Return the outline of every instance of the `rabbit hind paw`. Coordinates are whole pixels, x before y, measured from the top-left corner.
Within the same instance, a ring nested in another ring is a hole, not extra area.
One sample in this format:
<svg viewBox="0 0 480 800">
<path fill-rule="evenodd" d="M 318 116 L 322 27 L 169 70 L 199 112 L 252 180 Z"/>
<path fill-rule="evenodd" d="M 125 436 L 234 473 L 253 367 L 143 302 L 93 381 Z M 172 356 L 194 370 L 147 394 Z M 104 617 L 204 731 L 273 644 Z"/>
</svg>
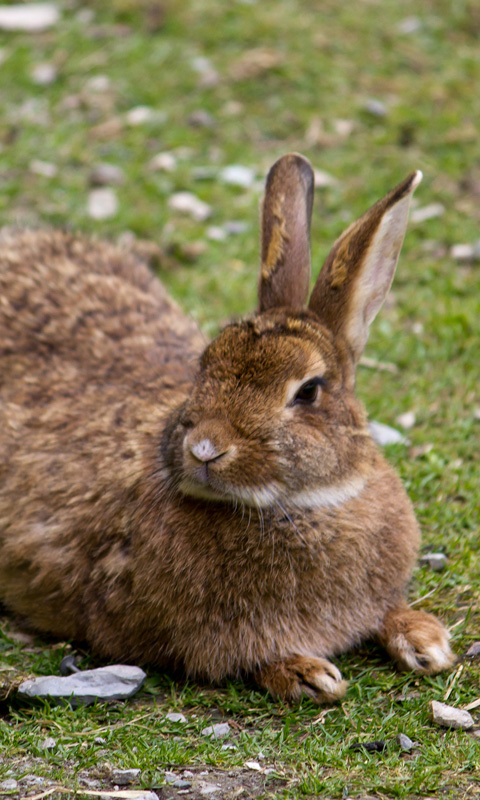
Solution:
<svg viewBox="0 0 480 800">
<path fill-rule="evenodd" d="M 264 665 L 255 674 L 256 681 L 270 691 L 273 696 L 288 701 L 299 701 L 304 694 L 317 703 L 327 703 L 336 701 L 344 696 L 347 686 L 346 682 L 337 668 L 326 659 L 296 655 Z"/>
<path fill-rule="evenodd" d="M 427 675 L 435 674 L 452 666 L 456 659 L 450 648 L 449 641 L 449 633 L 440 621 L 430 614 L 408 608 L 391 611 L 387 616 L 384 625 L 384 632 L 380 639 L 391 657 L 404 669 Z"/>
</svg>

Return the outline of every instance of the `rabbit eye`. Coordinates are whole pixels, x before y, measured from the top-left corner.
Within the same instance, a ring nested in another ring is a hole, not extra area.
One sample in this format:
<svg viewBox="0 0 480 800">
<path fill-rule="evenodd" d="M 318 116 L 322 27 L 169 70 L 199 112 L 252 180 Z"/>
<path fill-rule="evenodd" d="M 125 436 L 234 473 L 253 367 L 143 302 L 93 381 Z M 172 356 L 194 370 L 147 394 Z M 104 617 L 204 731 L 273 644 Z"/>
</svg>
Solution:
<svg viewBox="0 0 480 800">
<path fill-rule="evenodd" d="M 325 379 L 318 377 L 308 381 L 301 386 L 294 397 L 293 404 L 313 404 L 317 398 L 319 386 L 325 385 Z"/>
</svg>

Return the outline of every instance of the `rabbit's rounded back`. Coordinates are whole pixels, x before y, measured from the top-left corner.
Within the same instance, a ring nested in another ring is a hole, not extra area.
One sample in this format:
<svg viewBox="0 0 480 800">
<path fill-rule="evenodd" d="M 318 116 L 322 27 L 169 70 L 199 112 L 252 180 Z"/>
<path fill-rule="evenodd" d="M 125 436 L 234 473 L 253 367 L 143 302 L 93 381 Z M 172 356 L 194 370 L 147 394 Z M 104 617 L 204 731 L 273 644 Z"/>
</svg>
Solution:
<svg viewBox="0 0 480 800">
<path fill-rule="evenodd" d="M 264 204 L 258 313 L 226 327 L 202 353 L 202 337 L 141 263 L 109 246 L 61 234 L 39 232 L 8 235 L 0 248 L 0 331 L 4 337 L 1 380 L 0 592 L 1 600 L 43 630 L 88 641 L 93 649 L 109 658 L 178 664 L 192 674 L 218 679 L 295 653 L 328 656 L 380 631 L 385 614 L 400 602 L 418 547 L 418 528 L 402 485 L 369 438 L 364 410 L 354 393 L 355 370 L 372 322 L 390 286 L 404 234 L 410 196 L 419 179 L 416 173 L 374 206 L 336 242 L 308 301 L 310 270 L 309 230 L 314 178 L 308 162 L 294 154 L 277 161 L 269 174 Z"/>
</svg>

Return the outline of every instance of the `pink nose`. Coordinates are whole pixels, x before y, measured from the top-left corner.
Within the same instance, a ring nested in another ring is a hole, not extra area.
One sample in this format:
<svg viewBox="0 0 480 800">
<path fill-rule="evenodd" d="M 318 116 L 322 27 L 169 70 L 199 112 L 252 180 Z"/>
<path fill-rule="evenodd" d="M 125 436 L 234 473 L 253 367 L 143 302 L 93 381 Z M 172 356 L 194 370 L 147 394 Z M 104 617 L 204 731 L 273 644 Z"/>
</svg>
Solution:
<svg viewBox="0 0 480 800">
<path fill-rule="evenodd" d="M 204 438 L 198 442 L 192 443 L 189 447 L 190 452 L 197 460 L 205 463 L 206 462 L 212 461 L 218 458 L 223 454 L 222 451 L 216 448 L 209 438 Z"/>
</svg>

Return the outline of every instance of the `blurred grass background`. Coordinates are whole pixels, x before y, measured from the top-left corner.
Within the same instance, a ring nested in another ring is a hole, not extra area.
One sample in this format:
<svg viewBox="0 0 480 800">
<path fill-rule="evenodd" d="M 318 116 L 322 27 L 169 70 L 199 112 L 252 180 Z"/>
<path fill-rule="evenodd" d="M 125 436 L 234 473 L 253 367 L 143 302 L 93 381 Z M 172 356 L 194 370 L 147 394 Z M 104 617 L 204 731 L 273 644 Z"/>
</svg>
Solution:
<svg viewBox="0 0 480 800">
<path fill-rule="evenodd" d="M 157 243 L 160 277 L 210 336 L 224 319 L 254 308 L 258 259 L 258 209 L 265 173 L 278 156 L 293 149 L 306 154 L 319 172 L 312 229 L 314 275 L 342 229 L 415 168 L 425 173 L 418 191 L 393 290 L 372 331 L 366 354 L 376 362 L 394 364 L 396 372 L 362 367 L 359 372 L 359 390 L 372 418 L 394 425 L 398 415 L 413 410 L 416 422 L 408 434 L 410 445 L 390 447 L 388 456 L 401 472 L 423 525 L 424 552 L 441 551 L 448 556 L 448 569 L 440 575 L 423 566 L 415 572 L 410 599 L 426 595 L 421 607 L 437 612 L 452 629 L 455 650 L 461 655 L 480 634 L 479 453 L 480 425 L 480 260 L 453 258 L 451 247 L 480 241 L 480 5 L 474 0 L 335 1 L 329 0 L 119 0 L 62 1 L 60 22 L 41 33 L 0 33 L 0 224 L 62 226 L 116 239 L 124 235 Z M 299 710 L 283 709 L 249 688 L 235 685 L 211 694 L 155 676 L 150 688 L 169 706 L 219 710 L 239 723 L 239 752 L 225 752 L 192 736 L 180 744 L 162 733 L 156 715 L 149 721 L 150 733 L 136 755 L 132 750 L 133 723 L 117 731 L 118 716 L 136 714 L 132 708 L 71 714 L 58 710 L 26 711 L 7 705 L 0 727 L 5 757 L 0 759 L 0 776 L 37 754 L 40 731 L 60 726 L 66 751 L 35 761 L 37 773 L 75 785 L 75 776 L 101 762 L 92 743 L 87 764 L 71 726 L 111 720 L 110 758 L 117 763 L 142 766 L 145 786 L 160 780 L 153 762 L 207 763 L 237 768 L 260 747 L 267 750 L 285 783 L 266 794 L 346 796 L 479 796 L 479 739 L 464 733 L 442 732 L 430 725 L 428 703 L 450 691 L 449 702 L 461 706 L 479 697 L 479 660 L 465 660 L 463 671 L 423 680 L 397 674 L 379 652 L 366 649 L 340 660 L 352 684 L 343 707 L 330 711 L 323 725 L 310 726 L 320 712 L 306 701 Z M 23 651 L 10 636 L 10 621 L 3 620 L 2 663 L 7 675 L 55 670 L 61 653 L 42 643 Z M 94 220 L 87 209 L 96 167 L 106 163 L 119 167 L 115 213 Z M 357 739 L 391 737 L 401 729 L 422 742 L 414 756 L 352 754 L 347 747 Z M 198 221 L 169 207 L 173 194 L 190 191 L 211 207 L 209 219 Z M 245 187 L 226 183 L 222 170 L 234 164 L 253 170 Z M 48 80 L 38 78 L 45 63 L 51 71 Z M 398 702 L 401 692 L 413 694 L 411 702 Z"/>
</svg>

